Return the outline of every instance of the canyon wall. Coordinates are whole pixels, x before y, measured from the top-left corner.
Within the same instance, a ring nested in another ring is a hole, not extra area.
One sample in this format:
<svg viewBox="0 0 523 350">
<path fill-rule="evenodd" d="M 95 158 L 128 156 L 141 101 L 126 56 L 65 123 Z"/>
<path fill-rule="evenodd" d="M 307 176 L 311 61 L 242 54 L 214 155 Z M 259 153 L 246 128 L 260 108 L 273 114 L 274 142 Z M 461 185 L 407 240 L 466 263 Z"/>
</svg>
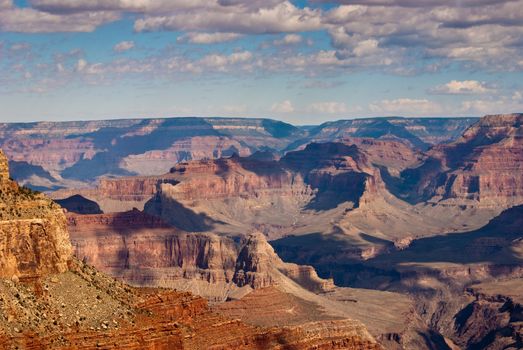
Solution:
<svg viewBox="0 0 523 350">
<path fill-rule="evenodd" d="M 185 280 L 193 282 L 200 281 L 208 284 L 205 296 L 212 300 L 223 301 L 237 289 L 246 286 L 255 289 L 271 286 L 282 282 L 281 275 L 285 276 L 307 289 L 319 292 L 328 290 L 333 287 L 332 281 L 320 279 L 312 267 L 285 263 L 281 261 L 263 235 L 259 234 L 252 235 L 239 241 L 213 234 L 185 233 L 166 225 L 158 218 L 136 211 L 126 213 L 95 215 L 84 215 L 68 214 L 69 228 L 76 256 L 101 270 L 115 277 L 123 278 L 128 282 L 136 285 L 163 286 L 178 286 Z"/>
<path fill-rule="evenodd" d="M 71 248 L 67 231 L 65 217 L 60 207 L 42 195 L 35 193 L 28 189 L 18 187 L 16 183 L 9 180 L 9 172 L 6 159 L 0 150 L 0 277 L 9 278 L 30 278 L 51 273 L 66 271 L 68 261 L 71 257 Z"/>
<path fill-rule="evenodd" d="M 18 171 L 13 176 L 22 183 L 43 190 L 92 186 L 97 179 L 105 177 L 137 175 L 157 175 L 165 173 L 173 164 L 190 160 L 211 159 L 236 155 L 247 156 L 256 152 L 269 150 L 279 154 L 302 147 L 311 142 L 330 142 L 349 137 L 378 139 L 404 143 L 408 146 L 421 149 L 457 138 L 463 129 L 475 121 L 471 118 L 375 118 L 329 122 L 315 128 L 304 128 L 269 119 L 215 118 L 168 118 L 164 119 L 145 119 L 72 122 L 48 122 L 0 124 L 0 144 Z"/>
<path fill-rule="evenodd" d="M 437 146 L 428 153 L 428 158 L 420 167 L 403 171 L 403 175 L 407 183 L 414 183 L 415 190 L 412 194 L 416 201 L 427 200 L 433 202 L 443 202 L 450 205 L 465 205 L 506 208 L 523 203 L 523 179 L 520 175 L 523 170 L 522 166 L 523 152 L 523 114 L 486 116 L 465 131 L 461 138 L 450 144 Z"/>
</svg>

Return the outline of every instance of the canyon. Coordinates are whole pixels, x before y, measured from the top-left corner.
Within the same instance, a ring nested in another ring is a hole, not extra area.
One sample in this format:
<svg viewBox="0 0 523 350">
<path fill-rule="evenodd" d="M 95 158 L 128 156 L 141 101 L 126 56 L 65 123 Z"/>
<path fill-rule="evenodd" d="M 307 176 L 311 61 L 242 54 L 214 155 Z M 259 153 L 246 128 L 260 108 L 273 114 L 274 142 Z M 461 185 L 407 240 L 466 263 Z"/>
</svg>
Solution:
<svg viewBox="0 0 523 350">
<path fill-rule="evenodd" d="M 458 137 L 464 129 L 475 122 L 476 118 L 381 118 L 353 120 L 326 123 L 314 128 L 296 126 L 270 119 L 224 118 L 195 118 L 131 119 L 73 122 L 0 123 L 0 147 L 7 155 L 14 170 L 15 180 L 34 189 L 44 191 L 85 187 L 91 187 L 97 179 L 134 175 L 157 175 L 167 172 L 175 163 L 191 160 L 214 159 L 233 155 L 248 156 L 259 151 L 269 151 L 281 156 L 287 151 L 296 149 L 314 141 L 334 141 L 347 137 L 394 140 L 424 150 L 430 146 Z"/>
<path fill-rule="evenodd" d="M 135 154 L 105 155 L 108 167 L 96 169 L 100 173 L 80 179 L 62 177 L 66 168 L 44 169 L 45 164 L 32 164 L 63 182 L 49 195 L 67 209 L 63 215 L 55 204 L 61 232 L 69 232 L 74 262 L 52 273 L 90 271 L 91 265 L 115 279 L 129 283 L 133 295 L 159 289 L 176 299 L 191 298 L 206 305 L 199 314 L 237 321 L 238 329 L 266 342 L 259 348 L 278 348 L 273 337 L 297 342 L 304 333 L 307 344 L 296 343 L 297 348 L 337 348 L 436 349 L 516 349 L 521 347 L 521 282 L 523 278 L 523 250 L 522 113 L 471 118 L 380 118 L 332 122 L 316 127 L 303 128 L 261 120 L 250 121 L 221 119 L 183 120 L 112 121 L 99 130 L 100 122 L 93 122 L 90 138 L 102 140 L 109 151 L 129 136 L 144 152 L 147 135 L 162 136 L 185 135 L 169 147 L 190 147 L 194 152 L 189 156 L 173 158 L 155 150 Z M 239 144 L 225 152 L 214 152 L 199 133 L 210 128 L 220 133 L 221 145 Z M 340 340 L 348 334 L 360 334 L 366 345 L 356 345 L 358 340 Z M 14 160 L 11 154 L 12 162 L 33 162 L 23 156 Z M 58 139 L 63 137 L 62 126 L 55 125 Z M 83 174 L 82 166 L 73 164 L 75 174 Z M 209 147 L 205 152 L 196 151 L 202 146 Z M 36 200 L 45 196 L 31 193 Z"/>
<path fill-rule="evenodd" d="M 78 349 L 116 348 L 123 349 L 256 349 L 378 349 L 382 348 L 359 321 L 328 317 L 285 326 L 274 325 L 262 327 L 247 324 L 238 319 L 229 318 L 210 310 L 205 299 L 186 293 L 157 288 L 135 288 L 114 280 L 74 257 L 66 225 L 66 216 L 60 207 L 45 196 L 22 187 L 10 179 L 6 158 L 0 150 L 0 191 L 2 244 L 0 248 L 0 341 L 4 349 Z M 244 268 L 243 283 L 255 285 L 266 277 L 262 274 L 248 275 Z M 148 218 L 148 226 L 161 228 L 165 227 L 158 219 Z M 103 222 L 117 225 L 122 220 L 107 218 Z M 258 246 L 255 242 L 249 243 L 256 251 Z M 250 256 L 247 252 L 246 262 Z"/>
</svg>

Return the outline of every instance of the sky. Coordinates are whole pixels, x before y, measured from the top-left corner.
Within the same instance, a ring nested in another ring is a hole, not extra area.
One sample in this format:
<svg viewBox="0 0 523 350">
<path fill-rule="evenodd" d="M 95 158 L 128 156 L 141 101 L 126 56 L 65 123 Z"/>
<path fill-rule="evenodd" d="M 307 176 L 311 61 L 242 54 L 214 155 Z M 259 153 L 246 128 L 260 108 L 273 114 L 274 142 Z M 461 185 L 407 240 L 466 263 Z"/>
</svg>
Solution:
<svg viewBox="0 0 523 350">
<path fill-rule="evenodd" d="M 523 111 L 523 0 L 311 0 L 307 1 L 247 0 L 0 0 L 0 122 L 50 121 L 124 118 L 191 116 L 267 117 L 302 125 L 319 123 L 330 120 L 375 116 L 476 116 Z"/>
</svg>

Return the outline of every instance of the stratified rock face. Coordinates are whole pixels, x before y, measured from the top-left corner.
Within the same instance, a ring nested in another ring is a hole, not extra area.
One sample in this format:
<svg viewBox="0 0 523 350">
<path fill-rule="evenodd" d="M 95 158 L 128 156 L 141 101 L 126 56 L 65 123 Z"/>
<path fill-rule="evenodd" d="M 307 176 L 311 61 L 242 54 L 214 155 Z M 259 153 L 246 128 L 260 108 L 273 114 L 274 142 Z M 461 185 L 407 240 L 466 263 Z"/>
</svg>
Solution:
<svg viewBox="0 0 523 350">
<path fill-rule="evenodd" d="M 309 290 L 318 291 L 326 291 L 333 287 L 332 281 L 320 279 L 312 267 L 283 263 L 261 233 L 250 236 L 241 242 L 236 242 L 229 238 L 211 234 L 185 233 L 168 226 L 159 219 L 137 211 L 127 213 L 95 215 L 84 215 L 68 214 L 69 228 L 76 256 L 103 271 L 135 285 L 162 286 L 178 286 L 182 280 L 206 282 L 218 289 L 234 284 L 239 287 L 248 286 L 256 289 L 271 286 L 282 282 L 282 274 Z M 210 293 L 209 298 L 220 298 L 219 292 L 214 296 Z M 222 299 L 226 298 L 227 294 L 221 294 Z"/>
<path fill-rule="evenodd" d="M 301 175 L 306 183 L 318 192 L 314 200 L 308 207 L 316 209 L 331 209 L 344 202 L 352 202 L 354 207 L 358 207 L 365 194 L 368 199 L 377 193 L 383 186 L 379 171 L 369 161 L 367 156 L 355 145 L 351 145 L 339 142 L 332 142 L 328 143 L 311 143 L 302 151 L 290 152 L 280 160 L 284 166 Z"/>
<path fill-rule="evenodd" d="M 72 258 L 64 216 L 61 208 L 42 195 L 20 187 L 5 177 L 8 173 L 4 156 L 0 153 L 0 253 L 0 342 L 3 349 L 95 349 L 99 348 L 130 349 L 253 349 L 273 349 L 282 348 L 305 349 L 334 349 L 338 348 L 375 350 L 381 348 L 361 323 L 355 321 L 335 322 L 319 322 L 288 327 L 264 329 L 248 325 L 210 312 L 205 301 L 189 294 L 162 290 L 137 290 L 102 275 L 92 268 Z M 209 269 L 224 263 L 216 253 L 221 252 L 227 255 L 218 239 L 207 241 L 200 248 L 186 236 L 187 242 L 178 241 L 159 250 L 149 243 L 137 249 L 138 254 L 131 259 L 131 253 L 113 252 L 119 262 L 123 256 L 124 268 L 139 263 L 152 268 L 163 264 L 200 265 Z M 114 229 L 139 228 L 147 227 L 166 229 L 165 225 L 156 218 L 131 214 L 128 218 L 100 215 L 95 219 Z M 186 255 L 176 257 L 176 244 Z M 81 217 L 82 225 L 89 223 Z M 128 243 L 135 246 L 137 242 Z"/>
<path fill-rule="evenodd" d="M 188 234 L 172 228 L 159 219 L 136 210 L 130 212 L 113 214 L 93 215 L 82 215 L 68 214 L 69 228 L 76 256 L 101 270 L 116 277 L 125 278 L 128 283 L 153 286 L 167 286 L 172 280 L 185 278 L 215 283 L 229 283 L 232 279 L 238 248 L 232 240 L 209 234 Z"/>
<path fill-rule="evenodd" d="M 0 145 L 12 161 L 24 166 L 20 166 L 21 175 L 13 174 L 15 179 L 24 180 L 27 184 L 41 188 L 55 189 L 62 187 L 70 188 L 71 184 L 78 185 L 78 181 L 91 185 L 97 178 L 106 176 L 147 175 L 158 175 L 167 172 L 172 165 L 179 162 L 196 159 L 210 159 L 237 154 L 247 156 L 257 150 L 269 149 L 278 152 L 285 148 L 288 144 L 305 135 L 301 129 L 285 123 L 266 119 L 215 118 L 170 118 L 168 119 L 143 119 L 54 123 L 46 122 L 23 124 L 0 124 Z M 42 174 L 46 175 L 46 179 L 42 179 Z"/>
<path fill-rule="evenodd" d="M 417 182 L 417 195 L 422 199 L 429 199 L 433 201 L 444 201 L 451 204 L 506 208 L 523 202 L 523 136 L 523 114 L 486 116 L 467 130 L 460 139 L 451 144 L 438 146 L 429 152 L 429 157 L 421 167 L 406 171 L 404 175 L 408 181 Z"/>
<path fill-rule="evenodd" d="M 9 180 L 9 172 L 6 160 L 0 151 L 0 277 L 9 278 L 30 278 L 46 274 L 66 271 L 68 262 L 71 257 L 71 248 L 67 231 L 65 217 L 60 207 L 55 204 L 43 195 L 24 188 L 20 188 L 17 184 Z"/>
<path fill-rule="evenodd" d="M 52 122 L 0 124 L 0 145 L 12 161 L 18 164 L 14 178 L 35 188 L 53 190 L 60 188 L 71 188 L 78 185 L 74 180 L 91 185 L 97 178 L 106 176 L 155 175 L 165 173 L 174 164 L 182 161 L 229 157 L 233 154 L 247 156 L 257 151 L 269 150 L 280 154 L 287 150 L 294 150 L 311 142 L 331 142 L 350 137 L 398 141 L 417 148 L 425 149 L 430 145 L 454 139 L 475 120 L 468 118 L 377 118 L 330 122 L 312 129 L 299 128 L 282 122 L 266 119 L 218 118 L 170 118 L 166 119 L 142 119 L 75 122 Z"/>
<path fill-rule="evenodd" d="M 202 161 L 182 163 L 171 169 L 171 174 L 180 176 L 187 181 L 182 181 L 177 185 L 173 187 L 173 191 L 177 194 L 176 198 L 182 200 L 189 200 L 205 198 L 225 198 L 247 194 L 251 195 L 266 190 L 281 190 L 290 193 L 294 190 L 292 184 L 294 178 L 293 174 L 280 167 L 277 163 L 272 161 L 267 162 L 234 156 L 232 157 L 209 161 Z"/>
<path fill-rule="evenodd" d="M 154 289 L 141 290 L 130 287 L 107 277 L 88 266 L 73 260 L 69 272 L 43 278 L 31 284 L 0 280 L 2 299 L 0 306 L 0 339 L 3 349 L 129 349 L 133 350 L 182 349 L 192 350 L 207 349 L 233 349 L 251 350 L 274 349 L 326 349 L 375 350 L 382 349 L 360 322 L 348 320 L 315 322 L 285 327 L 260 328 L 210 312 L 205 300 L 187 293 Z"/>
<path fill-rule="evenodd" d="M 255 233 L 248 237 L 237 258 L 236 263 L 233 281 L 239 286 L 250 285 L 253 289 L 258 289 L 283 283 L 281 275 L 288 277 L 306 289 L 317 292 L 322 292 L 330 290 L 334 288 L 333 281 L 319 278 L 315 270 L 310 266 L 301 266 L 289 263 L 284 263 L 278 256 L 263 234 L 259 233 Z"/>
</svg>

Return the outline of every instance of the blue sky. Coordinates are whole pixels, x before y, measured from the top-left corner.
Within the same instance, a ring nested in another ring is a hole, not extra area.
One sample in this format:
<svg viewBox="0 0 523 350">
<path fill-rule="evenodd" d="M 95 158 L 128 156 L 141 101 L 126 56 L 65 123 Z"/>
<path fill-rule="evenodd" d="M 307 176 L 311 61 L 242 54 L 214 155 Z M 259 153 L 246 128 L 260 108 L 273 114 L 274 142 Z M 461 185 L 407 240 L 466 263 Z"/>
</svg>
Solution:
<svg viewBox="0 0 523 350">
<path fill-rule="evenodd" d="M 307 1 L 255 0 L 34 0 L 22 1 L 0 0 L 0 121 L 71 120 L 135 117 L 212 116 L 270 117 L 298 124 L 316 124 L 327 120 L 385 115 L 426 116 L 472 116 L 523 111 L 523 0 L 462 0 L 458 1 L 370 0 Z"/>
</svg>

